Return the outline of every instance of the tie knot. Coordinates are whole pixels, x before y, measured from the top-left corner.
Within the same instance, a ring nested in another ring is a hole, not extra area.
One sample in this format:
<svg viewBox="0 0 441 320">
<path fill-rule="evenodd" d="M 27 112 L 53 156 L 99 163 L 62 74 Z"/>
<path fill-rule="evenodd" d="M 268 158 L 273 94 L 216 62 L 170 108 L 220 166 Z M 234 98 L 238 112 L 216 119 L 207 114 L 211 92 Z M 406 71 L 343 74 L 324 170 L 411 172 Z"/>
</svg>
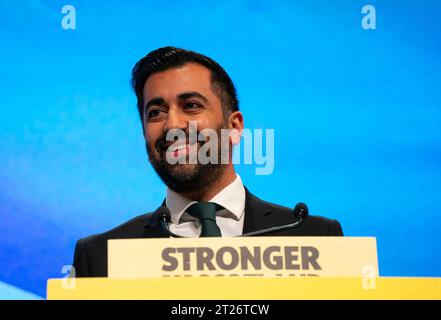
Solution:
<svg viewBox="0 0 441 320">
<path fill-rule="evenodd" d="M 219 228 L 216 223 L 216 210 L 222 207 L 212 202 L 198 202 L 193 204 L 186 210 L 189 214 L 193 216 L 199 220 L 202 226 L 201 237 L 221 237 L 221 232 Z"/>
<path fill-rule="evenodd" d="M 186 210 L 190 215 L 191 215 L 200 220 L 211 220 L 216 221 L 216 204 L 212 202 L 198 202 L 193 204 Z"/>
</svg>

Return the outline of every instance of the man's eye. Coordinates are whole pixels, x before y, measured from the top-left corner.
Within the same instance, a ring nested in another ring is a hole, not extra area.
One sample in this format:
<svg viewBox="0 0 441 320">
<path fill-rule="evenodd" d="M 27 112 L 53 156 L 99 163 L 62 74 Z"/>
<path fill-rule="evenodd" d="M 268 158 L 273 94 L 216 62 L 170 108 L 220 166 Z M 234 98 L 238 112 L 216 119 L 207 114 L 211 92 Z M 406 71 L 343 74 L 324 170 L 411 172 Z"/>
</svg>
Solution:
<svg viewBox="0 0 441 320">
<path fill-rule="evenodd" d="M 153 110 L 148 112 L 148 117 L 151 118 L 159 115 L 159 110 Z"/>
<path fill-rule="evenodd" d="M 200 105 L 192 102 L 188 102 L 190 103 L 186 103 L 184 106 L 184 109 L 188 109 L 192 110 L 193 109 L 197 109 L 201 107 Z"/>
<path fill-rule="evenodd" d="M 148 114 L 148 119 L 156 118 L 160 115 L 161 111 L 162 110 L 157 109 L 156 110 L 152 110 L 148 111 L 147 116 Z"/>
</svg>

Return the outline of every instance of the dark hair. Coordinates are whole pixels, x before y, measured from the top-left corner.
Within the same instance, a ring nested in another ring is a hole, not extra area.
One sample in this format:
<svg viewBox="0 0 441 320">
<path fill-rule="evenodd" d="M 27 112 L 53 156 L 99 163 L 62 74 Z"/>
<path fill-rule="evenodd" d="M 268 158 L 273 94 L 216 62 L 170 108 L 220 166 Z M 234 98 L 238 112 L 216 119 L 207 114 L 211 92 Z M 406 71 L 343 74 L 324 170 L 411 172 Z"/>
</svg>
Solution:
<svg viewBox="0 0 441 320">
<path fill-rule="evenodd" d="M 157 49 L 149 53 L 135 64 L 132 70 L 132 74 L 131 85 L 137 97 L 137 101 L 138 111 L 142 122 L 143 119 L 143 109 L 144 103 L 143 94 L 143 90 L 145 83 L 150 76 L 155 73 L 177 67 L 182 66 L 187 63 L 194 62 L 206 67 L 211 71 L 211 78 L 212 88 L 214 92 L 220 99 L 222 103 L 223 111 L 224 115 L 228 115 L 232 112 L 239 110 L 236 90 L 232 81 L 224 69 L 215 61 L 208 57 L 198 53 L 174 47 L 169 46 Z"/>
</svg>

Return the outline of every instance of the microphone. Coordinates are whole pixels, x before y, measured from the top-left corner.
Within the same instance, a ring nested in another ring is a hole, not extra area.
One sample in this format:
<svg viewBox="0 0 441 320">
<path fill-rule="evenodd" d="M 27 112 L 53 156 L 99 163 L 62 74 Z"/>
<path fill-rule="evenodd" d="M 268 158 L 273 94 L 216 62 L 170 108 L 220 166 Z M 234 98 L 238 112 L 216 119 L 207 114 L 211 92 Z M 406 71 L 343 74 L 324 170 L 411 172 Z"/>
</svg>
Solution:
<svg viewBox="0 0 441 320">
<path fill-rule="evenodd" d="M 307 205 L 304 203 L 301 202 L 297 203 L 294 209 L 294 215 L 299 219 L 304 219 L 308 216 L 309 212 Z"/>
<path fill-rule="evenodd" d="M 297 220 L 296 222 L 290 224 L 279 226 L 272 227 L 256 231 L 251 232 L 241 235 L 241 237 L 257 236 L 273 232 L 291 229 L 294 228 L 299 227 L 303 221 L 308 215 L 309 211 L 307 205 L 303 203 L 299 202 L 294 208 L 293 211 L 294 215 Z"/>
<path fill-rule="evenodd" d="M 159 209 L 157 213 L 158 216 L 160 216 L 161 223 L 162 227 L 169 235 L 170 236 L 176 238 L 183 238 L 183 237 L 176 234 L 171 231 L 169 227 L 169 223 L 171 219 L 170 217 L 171 215 L 169 208 L 168 208 L 164 205 L 162 205 Z"/>
<path fill-rule="evenodd" d="M 168 208 L 164 205 L 161 205 L 155 213 L 151 215 L 150 219 L 156 218 L 156 216 L 158 220 L 166 219 L 170 220 L 170 212 Z M 144 223 L 144 228 L 151 228 L 153 225 L 150 223 L 146 223 L 145 225 Z"/>
</svg>

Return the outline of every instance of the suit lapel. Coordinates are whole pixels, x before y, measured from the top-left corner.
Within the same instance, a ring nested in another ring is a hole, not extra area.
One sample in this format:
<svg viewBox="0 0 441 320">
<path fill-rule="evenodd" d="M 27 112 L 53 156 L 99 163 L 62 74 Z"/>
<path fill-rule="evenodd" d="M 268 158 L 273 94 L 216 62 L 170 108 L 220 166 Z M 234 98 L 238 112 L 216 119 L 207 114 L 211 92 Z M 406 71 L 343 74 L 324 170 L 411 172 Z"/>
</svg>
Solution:
<svg viewBox="0 0 441 320">
<path fill-rule="evenodd" d="M 271 225 L 271 211 L 264 201 L 261 200 L 249 192 L 245 186 L 246 197 L 245 206 L 245 212 L 243 233 L 252 232 L 258 230 L 263 229 Z"/>
<path fill-rule="evenodd" d="M 143 237 L 148 238 L 167 238 L 171 236 L 168 233 L 164 228 L 162 224 L 162 217 L 160 214 L 160 209 L 162 205 L 161 206 L 157 208 L 154 212 L 148 215 L 146 223 L 144 224 Z"/>
</svg>

